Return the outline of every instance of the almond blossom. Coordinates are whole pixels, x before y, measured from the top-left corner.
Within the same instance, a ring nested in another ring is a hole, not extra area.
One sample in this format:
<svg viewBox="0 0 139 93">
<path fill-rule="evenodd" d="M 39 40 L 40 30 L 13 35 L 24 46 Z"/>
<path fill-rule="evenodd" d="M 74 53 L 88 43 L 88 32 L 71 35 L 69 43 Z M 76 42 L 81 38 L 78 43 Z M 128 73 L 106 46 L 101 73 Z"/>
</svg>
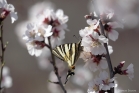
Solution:
<svg viewBox="0 0 139 93">
<path fill-rule="evenodd" d="M 42 14 L 40 14 L 37 16 L 39 21 L 39 24 L 47 25 L 51 25 L 52 26 L 52 30 L 53 34 L 51 37 L 52 44 L 56 44 L 57 45 L 59 41 L 63 40 L 65 37 L 65 30 L 69 30 L 67 28 L 67 24 L 66 24 L 68 20 L 68 16 L 66 14 L 65 16 L 63 10 L 59 9 L 55 12 L 53 12 L 55 11 L 51 9 L 47 9 L 45 10 L 44 10 Z"/>
<path fill-rule="evenodd" d="M 84 37 L 83 36 L 82 43 L 81 45 L 84 46 L 84 51 L 89 52 L 90 52 L 95 55 L 100 55 L 106 52 L 105 47 L 104 48 L 103 43 L 107 43 L 108 41 L 108 39 L 102 35 L 99 36 L 97 32 L 91 32 L 93 33 L 88 36 Z"/>
<path fill-rule="evenodd" d="M 26 44 L 29 54 L 33 56 L 33 55 L 37 56 L 41 56 L 40 55 L 42 52 L 43 47 L 44 49 L 45 43 L 45 38 L 48 39 L 46 38 L 50 36 L 54 33 L 51 32 L 52 26 L 48 25 L 50 26 L 44 27 L 43 25 L 39 26 L 37 25 L 39 24 L 34 23 L 30 23 L 27 25 L 27 29 L 24 36 L 23 37 L 23 38 L 26 42 Z"/>
<path fill-rule="evenodd" d="M 102 90 L 111 90 L 109 89 L 117 86 L 118 85 L 113 83 L 113 82 L 115 78 L 113 78 L 109 79 L 108 73 L 105 71 L 102 72 L 100 72 L 99 77 L 101 81 L 100 85 L 102 88 Z"/>
<path fill-rule="evenodd" d="M 123 28 L 123 24 L 122 26 L 120 23 L 114 22 L 108 22 L 108 23 L 104 25 L 105 30 L 108 35 L 108 36 L 111 40 L 116 41 L 118 39 L 119 33 L 115 30 L 113 29 L 118 28 Z"/>
<path fill-rule="evenodd" d="M 0 8 L 4 9 L 3 10 L 3 12 L 1 14 L 1 18 L 4 19 L 6 18 L 8 14 L 10 14 L 12 23 L 14 23 L 14 21 L 16 21 L 18 19 L 17 12 L 14 11 L 15 9 L 13 5 L 11 4 L 7 4 L 7 1 L 5 0 L 0 0 Z"/>
<path fill-rule="evenodd" d="M 85 65 L 85 67 L 87 67 L 94 72 L 98 70 L 107 69 L 108 68 L 108 64 L 107 63 L 106 58 L 103 57 L 99 55 L 95 56 L 94 56 L 87 61 Z"/>
<path fill-rule="evenodd" d="M 124 74 L 128 76 L 131 81 L 133 77 L 134 79 L 134 73 L 133 64 L 131 63 L 127 68 L 127 69 L 122 72 L 126 72 Z"/>
<path fill-rule="evenodd" d="M 89 81 L 88 88 L 87 92 L 90 93 L 99 93 L 101 91 L 102 87 L 100 85 L 101 81 L 100 78 L 97 77 L 95 78 L 90 82 Z"/>
</svg>

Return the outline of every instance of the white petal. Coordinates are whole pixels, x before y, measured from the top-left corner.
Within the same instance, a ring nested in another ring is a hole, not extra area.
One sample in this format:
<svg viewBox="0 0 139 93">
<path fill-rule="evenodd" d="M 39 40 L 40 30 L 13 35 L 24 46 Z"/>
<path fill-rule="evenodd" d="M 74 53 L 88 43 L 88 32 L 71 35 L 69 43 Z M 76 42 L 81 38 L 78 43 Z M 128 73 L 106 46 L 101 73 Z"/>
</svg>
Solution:
<svg viewBox="0 0 139 93">
<path fill-rule="evenodd" d="M 108 43 L 108 40 L 105 36 L 101 35 L 99 37 L 99 41 L 102 43 Z"/>
<path fill-rule="evenodd" d="M 102 89 L 103 90 L 110 90 L 110 86 L 106 85 L 104 85 Z"/>
<path fill-rule="evenodd" d="M 87 19 L 88 26 L 89 24 L 90 26 L 96 24 L 97 22 L 97 20 L 96 19 L 92 20 L 93 19 Z"/>
<path fill-rule="evenodd" d="M 35 56 L 37 57 L 41 55 L 42 51 L 42 49 L 35 49 Z"/>
<path fill-rule="evenodd" d="M 0 0 L 0 8 L 3 8 L 6 3 L 7 5 L 7 1 L 5 0 Z"/>
<path fill-rule="evenodd" d="M 62 9 L 58 9 L 56 12 L 56 15 L 59 16 L 63 16 L 64 14 L 64 13 Z"/>
<path fill-rule="evenodd" d="M 108 45 L 108 49 L 110 55 L 111 54 L 113 53 L 113 49 L 112 46 Z"/>
<path fill-rule="evenodd" d="M 112 28 L 123 28 L 123 25 L 117 22 L 110 22 L 106 24 L 110 25 Z"/>
<path fill-rule="evenodd" d="M 101 59 L 100 63 L 100 67 L 103 69 L 107 69 L 108 67 L 108 65 L 106 59 Z"/>
<path fill-rule="evenodd" d="M 5 66 L 4 65 L 3 72 L 3 77 L 9 75 L 9 68 Z"/>
<path fill-rule="evenodd" d="M 12 78 L 9 76 L 8 76 L 3 79 L 5 79 L 4 82 L 5 80 L 4 85 L 6 88 L 10 88 L 12 85 Z"/>
<path fill-rule="evenodd" d="M 10 12 L 11 20 L 13 24 L 14 22 L 15 21 L 18 19 L 17 12 Z"/>
<path fill-rule="evenodd" d="M 94 31 L 93 30 L 92 36 L 94 39 L 98 39 L 99 37 L 98 33 Z"/>
<path fill-rule="evenodd" d="M 26 44 L 27 46 L 27 48 L 30 55 L 33 56 L 35 52 L 34 53 L 34 49 L 33 45 L 32 45 L 28 43 Z"/>
<path fill-rule="evenodd" d="M 116 41 L 118 39 L 119 33 L 117 31 L 113 30 L 109 32 L 108 35 L 108 36 L 111 40 Z"/>
</svg>

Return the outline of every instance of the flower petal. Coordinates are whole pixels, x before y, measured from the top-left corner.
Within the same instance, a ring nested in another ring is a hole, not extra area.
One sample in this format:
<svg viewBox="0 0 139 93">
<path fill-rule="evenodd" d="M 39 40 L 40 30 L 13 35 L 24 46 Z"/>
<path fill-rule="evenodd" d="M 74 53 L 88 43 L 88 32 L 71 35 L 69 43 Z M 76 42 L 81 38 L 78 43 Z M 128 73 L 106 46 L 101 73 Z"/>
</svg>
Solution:
<svg viewBox="0 0 139 93">
<path fill-rule="evenodd" d="M 17 12 L 10 12 L 11 20 L 13 24 L 14 22 L 15 21 L 18 19 Z"/>
</svg>

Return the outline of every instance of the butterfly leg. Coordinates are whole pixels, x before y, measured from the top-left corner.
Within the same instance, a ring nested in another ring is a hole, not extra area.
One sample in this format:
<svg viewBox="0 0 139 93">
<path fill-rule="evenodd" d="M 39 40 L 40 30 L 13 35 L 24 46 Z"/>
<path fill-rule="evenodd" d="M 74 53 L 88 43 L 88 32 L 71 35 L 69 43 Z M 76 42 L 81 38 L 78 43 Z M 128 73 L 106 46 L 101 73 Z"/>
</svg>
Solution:
<svg viewBox="0 0 139 93">
<path fill-rule="evenodd" d="M 69 69 L 66 77 L 65 85 L 66 84 L 70 77 L 76 74 L 72 71 L 70 70 Z"/>
</svg>

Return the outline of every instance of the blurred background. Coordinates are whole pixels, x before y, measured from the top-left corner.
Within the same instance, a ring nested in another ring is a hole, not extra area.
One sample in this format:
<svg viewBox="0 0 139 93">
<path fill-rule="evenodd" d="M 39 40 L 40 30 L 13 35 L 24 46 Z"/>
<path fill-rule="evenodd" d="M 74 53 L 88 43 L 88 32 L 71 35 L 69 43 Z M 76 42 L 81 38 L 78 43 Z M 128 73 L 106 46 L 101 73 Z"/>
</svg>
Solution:
<svg viewBox="0 0 139 93">
<path fill-rule="evenodd" d="M 15 6 L 15 10 L 16 12 L 17 10 L 19 19 L 13 24 L 11 24 L 10 16 L 9 18 L 8 16 L 4 22 L 4 38 L 5 42 L 9 40 L 9 44 L 6 50 L 5 57 L 6 64 L 5 65 L 9 67 L 10 71 L 10 74 L 13 80 L 13 84 L 11 88 L 6 89 L 7 93 L 58 93 L 57 91 L 55 92 L 50 91 L 55 89 L 55 87 L 48 87 L 50 86 L 47 81 L 49 79 L 51 71 L 52 71 L 52 66 L 46 63 L 50 69 L 43 69 L 46 67 L 42 68 L 39 65 L 39 61 L 36 57 L 32 56 L 29 55 L 25 45 L 21 42 L 22 37 L 20 37 L 21 33 L 23 32 L 24 28 L 23 29 L 19 26 L 22 22 L 27 21 L 30 17 L 31 15 L 29 10 L 35 5 L 41 3 L 41 2 L 45 2 L 47 6 L 51 7 L 56 10 L 57 9 L 63 9 L 64 13 L 64 14 L 69 16 L 68 27 L 69 31 L 66 32 L 64 43 L 70 42 L 76 42 L 79 40 L 72 36 L 74 35 L 79 36 L 79 30 L 85 28 L 83 27 L 88 26 L 84 17 L 85 15 L 90 14 L 90 11 L 92 11 L 92 5 L 90 0 L 49 0 L 51 1 L 43 0 L 7 0 L 7 2 L 12 4 Z M 125 19 L 123 23 L 124 27 L 124 29 L 117 29 L 118 33 L 119 31 L 119 36 L 118 40 L 114 42 L 112 41 L 111 40 L 109 44 L 114 47 L 113 48 L 114 52 L 111 54 L 111 58 L 113 66 L 117 66 L 121 61 L 126 61 L 125 66 L 124 64 L 125 69 L 130 63 L 133 63 L 135 71 L 135 76 L 133 80 L 132 81 L 127 78 L 129 77 L 116 75 L 118 84 L 118 88 L 122 89 L 123 90 L 129 90 L 127 89 L 139 91 L 139 82 L 138 84 L 139 74 L 138 69 L 139 63 L 139 0 L 113 0 L 109 2 L 113 8 L 114 8 L 120 17 L 118 18 L 123 18 Z M 82 91 L 77 93 L 81 93 L 87 93 L 87 85 L 89 81 L 93 76 L 88 75 L 89 74 L 94 72 L 88 71 L 83 73 L 85 73 L 85 74 L 84 78 L 88 72 L 87 76 L 84 86 L 79 86 L 83 84 L 79 84 L 69 83 L 65 86 L 68 91 L 79 89 L 77 90 Z M 79 59 L 78 61 L 79 67 L 80 72 L 83 68 L 84 63 L 83 60 Z M 78 92 L 67 92 L 70 93 L 76 93 Z M 122 92 L 125 93 L 127 92 Z"/>
</svg>

